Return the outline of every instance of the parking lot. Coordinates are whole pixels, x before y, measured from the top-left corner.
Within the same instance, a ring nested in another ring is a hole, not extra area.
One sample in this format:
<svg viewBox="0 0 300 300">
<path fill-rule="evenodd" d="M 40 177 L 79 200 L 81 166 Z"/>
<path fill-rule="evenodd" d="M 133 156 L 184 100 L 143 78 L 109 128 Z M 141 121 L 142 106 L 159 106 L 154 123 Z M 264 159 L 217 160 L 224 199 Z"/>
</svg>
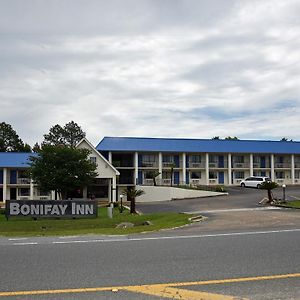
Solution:
<svg viewBox="0 0 300 300">
<path fill-rule="evenodd" d="M 258 202 L 267 196 L 267 191 L 253 188 L 229 187 L 227 190 L 229 194 L 223 196 L 200 198 L 159 202 L 151 203 L 137 203 L 138 210 L 145 214 L 157 212 L 187 212 L 192 214 L 201 215 L 205 217 L 203 221 L 192 226 L 180 229 L 182 231 L 200 232 L 205 231 L 216 231 L 220 232 L 224 230 L 255 230 L 262 229 L 291 228 L 300 227 L 300 210 L 284 209 L 278 209 L 274 207 L 260 205 Z M 286 188 L 286 200 L 292 200 L 300 199 L 300 186 L 290 186 Z M 273 190 L 274 197 L 279 198 L 283 198 L 283 191 L 281 187 Z"/>
</svg>

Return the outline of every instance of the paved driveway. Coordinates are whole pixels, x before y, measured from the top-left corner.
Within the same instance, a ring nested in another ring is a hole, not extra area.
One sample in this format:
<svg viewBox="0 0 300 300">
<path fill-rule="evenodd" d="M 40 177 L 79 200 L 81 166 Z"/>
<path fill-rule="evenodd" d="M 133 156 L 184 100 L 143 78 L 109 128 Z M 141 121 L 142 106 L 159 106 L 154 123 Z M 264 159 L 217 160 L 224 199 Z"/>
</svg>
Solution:
<svg viewBox="0 0 300 300">
<path fill-rule="evenodd" d="M 190 199 L 157 202 L 151 203 L 137 203 L 137 209 L 143 213 L 166 212 L 191 212 L 231 209 L 254 208 L 260 207 L 259 202 L 262 199 L 267 196 L 267 192 L 263 190 L 251 188 L 231 187 L 227 188 L 229 195 Z M 300 199 L 300 185 L 286 188 L 286 199 L 291 200 Z M 282 198 L 282 188 L 278 188 L 273 191 L 274 196 L 278 198 Z"/>
<path fill-rule="evenodd" d="M 281 229 L 300 228 L 300 210 L 282 209 L 277 209 L 273 207 L 260 206 L 258 202 L 268 194 L 265 190 L 254 189 L 250 188 L 230 187 L 228 189 L 229 195 L 225 196 L 212 197 L 171 201 L 151 203 L 137 203 L 137 209 L 144 213 L 163 212 L 188 212 L 202 215 L 207 218 L 199 223 L 180 229 L 181 232 L 191 233 L 208 232 L 222 232 L 229 229 L 233 231 L 250 230 Z M 288 187 L 286 191 L 286 196 L 287 200 L 300 199 L 300 187 Z M 276 198 L 282 198 L 282 188 L 278 188 L 272 192 Z"/>
</svg>

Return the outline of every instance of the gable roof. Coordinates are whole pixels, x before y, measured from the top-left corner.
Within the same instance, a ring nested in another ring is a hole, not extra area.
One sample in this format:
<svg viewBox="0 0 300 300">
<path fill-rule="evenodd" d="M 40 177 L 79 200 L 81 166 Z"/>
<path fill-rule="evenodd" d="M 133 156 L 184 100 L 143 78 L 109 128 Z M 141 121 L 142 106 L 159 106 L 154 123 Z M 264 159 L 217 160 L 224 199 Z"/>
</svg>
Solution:
<svg viewBox="0 0 300 300">
<path fill-rule="evenodd" d="M 34 153 L 12 152 L 0 152 L 0 165 L 1 167 L 14 168 L 25 168 L 29 167 L 29 157 L 31 156 L 35 156 L 38 154 Z"/>
<path fill-rule="evenodd" d="M 120 175 L 120 172 L 105 158 L 91 143 L 85 138 L 84 138 L 78 142 L 76 146 L 76 148 L 81 144 L 84 142 L 88 143 L 87 144 L 90 148 L 90 149 L 94 150 L 97 155 L 112 169 L 113 169 L 113 171 L 117 174 L 115 175 Z"/>
<path fill-rule="evenodd" d="M 127 151 L 150 152 L 183 152 L 194 153 L 199 152 L 206 153 L 263 153 L 286 154 L 300 154 L 300 142 L 284 141 L 249 140 L 224 140 L 202 139 L 192 139 L 170 138 L 156 138 L 122 137 L 104 137 L 97 146 L 96 149 L 100 151 Z"/>
</svg>

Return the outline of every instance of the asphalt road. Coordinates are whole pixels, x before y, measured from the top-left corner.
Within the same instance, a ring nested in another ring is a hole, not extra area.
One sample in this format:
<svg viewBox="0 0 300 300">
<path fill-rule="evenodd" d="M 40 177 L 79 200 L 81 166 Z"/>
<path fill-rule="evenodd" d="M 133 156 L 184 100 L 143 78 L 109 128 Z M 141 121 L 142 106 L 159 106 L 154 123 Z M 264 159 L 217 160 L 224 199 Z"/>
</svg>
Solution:
<svg viewBox="0 0 300 300">
<path fill-rule="evenodd" d="M 26 238 L 18 239 L 0 238 L 1 275 L 0 284 L 0 300 L 5 299 L 119 299 L 212 299 L 207 297 L 214 293 L 213 299 L 224 299 L 224 295 L 231 295 L 241 299 L 300 299 L 300 210 L 272 210 L 258 206 L 258 202 L 264 195 L 264 190 L 232 188 L 229 196 L 139 205 L 145 211 L 202 211 L 207 218 L 203 222 L 177 229 L 145 234 L 112 237 L 108 236 L 98 236 L 42 238 Z M 300 189 L 292 188 L 288 192 L 288 198 L 298 197 Z"/>
<path fill-rule="evenodd" d="M 80 288 L 144 285 L 151 285 L 159 283 L 171 283 L 190 282 L 250 277 L 271 276 L 282 274 L 299 274 L 293 278 L 274 279 L 223 283 L 203 285 L 192 285 L 185 288 L 189 290 L 237 296 L 252 299 L 300 299 L 300 259 L 299 255 L 300 245 L 300 229 L 287 231 L 267 232 L 250 232 L 192 236 L 186 235 L 178 236 L 178 232 L 168 236 L 147 235 L 138 237 L 107 237 L 103 239 L 99 237 L 48 238 L 19 240 L 1 239 L 0 252 L 2 259 L 0 288 L 1 292 L 49 290 Z M 110 290 L 106 291 L 73 293 L 59 293 L 51 295 L 42 295 L 4 296 L 0 294 L 0 299 L 159 299 L 142 293 L 121 290 L 115 293 Z"/>
</svg>

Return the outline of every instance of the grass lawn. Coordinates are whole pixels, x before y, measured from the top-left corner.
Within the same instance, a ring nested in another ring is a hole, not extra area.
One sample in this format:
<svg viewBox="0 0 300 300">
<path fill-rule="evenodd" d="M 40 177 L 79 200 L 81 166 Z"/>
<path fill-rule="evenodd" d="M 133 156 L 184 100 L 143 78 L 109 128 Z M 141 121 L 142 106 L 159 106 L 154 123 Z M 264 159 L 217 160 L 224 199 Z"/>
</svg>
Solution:
<svg viewBox="0 0 300 300">
<path fill-rule="evenodd" d="M 97 234 L 104 234 L 115 235 L 135 233 L 150 231 L 154 231 L 167 228 L 171 228 L 180 226 L 191 223 L 188 219 L 192 216 L 175 213 L 160 213 L 148 215 L 131 215 L 126 209 L 121 214 L 118 209 L 114 209 L 114 215 L 112 219 L 108 219 L 106 207 L 103 207 L 98 209 L 98 218 L 88 219 L 42 219 L 35 220 L 28 218 L 11 218 L 7 221 L 4 214 L 0 214 L 0 236 L 40 236 L 61 235 L 59 236 L 70 235 Z M 122 229 L 114 227 L 118 224 L 123 222 L 129 222 L 135 225 L 134 227 Z M 151 221 L 154 225 L 142 225 L 146 221 Z"/>
<path fill-rule="evenodd" d="M 289 201 L 286 203 L 279 204 L 281 205 L 280 206 L 292 208 L 300 208 L 300 200 L 296 200 L 294 201 Z"/>
</svg>

